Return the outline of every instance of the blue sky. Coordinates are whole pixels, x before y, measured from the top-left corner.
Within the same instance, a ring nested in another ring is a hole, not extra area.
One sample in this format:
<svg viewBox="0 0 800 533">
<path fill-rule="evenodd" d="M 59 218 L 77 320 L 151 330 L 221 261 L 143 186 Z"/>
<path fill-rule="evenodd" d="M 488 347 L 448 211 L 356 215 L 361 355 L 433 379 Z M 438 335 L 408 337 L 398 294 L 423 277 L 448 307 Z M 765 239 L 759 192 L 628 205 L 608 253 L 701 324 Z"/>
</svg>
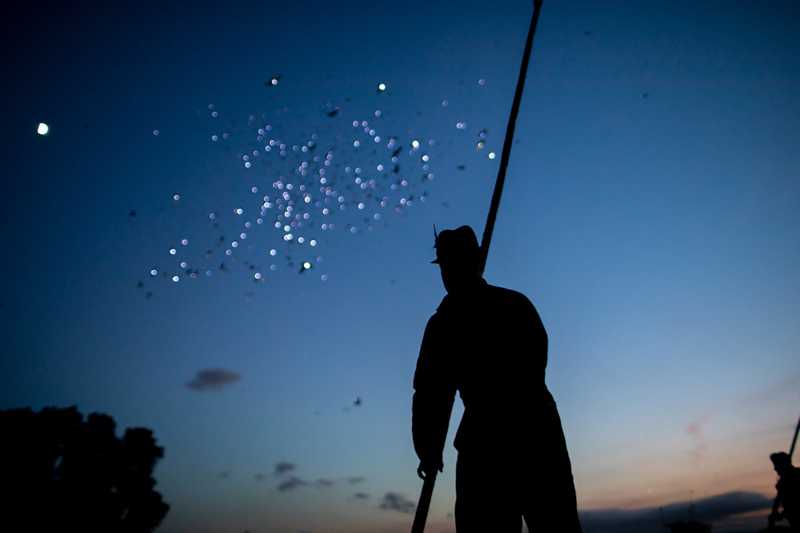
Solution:
<svg viewBox="0 0 800 533">
<path fill-rule="evenodd" d="M 418 6 L 360 2 L 302 2 L 168 7 L 62 8 L 10 18 L 15 55 L 4 136 L 7 149 L 3 215 L 6 348 L 0 363 L 0 407 L 66 405 L 110 413 L 121 426 L 150 426 L 167 453 L 157 470 L 160 490 L 172 507 L 162 531 L 391 531 L 407 529 L 410 516 L 377 508 L 387 491 L 414 500 L 420 487 L 410 435 L 410 388 L 421 332 L 444 292 L 432 259 L 432 229 L 470 224 L 481 232 L 498 162 L 486 156 L 500 149 L 529 14 L 528 3 L 431 2 Z M 789 2 L 605 3 L 550 1 L 543 10 L 486 276 L 489 282 L 523 291 L 534 301 L 550 334 L 548 381 L 562 412 L 582 509 L 638 509 L 741 490 L 768 495 L 775 481 L 766 456 L 788 445 L 800 398 L 798 242 L 800 99 L 797 7 Z M 264 162 L 245 169 L 242 158 L 256 148 L 259 122 L 270 123 L 289 145 L 311 139 L 336 146 L 336 160 L 366 167 L 374 162 L 368 150 L 354 150 L 352 120 L 368 120 L 384 142 L 392 135 L 404 146 L 402 170 L 419 179 L 424 152 L 436 179 L 420 185 L 414 205 L 349 235 L 354 209 L 337 214 L 333 232 L 306 226 L 320 246 L 286 245 L 271 226 L 254 227 L 223 273 L 216 268 L 246 219 L 254 222 L 261 196 L 288 167 Z M 432 509 L 432 526 L 450 531 L 455 453 L 449 450 Z M 333 487 L 278 491 L 273 469 L 280 460 L 294 463 L 302 480 L 331 479 Z M 242 377 L 216 391 L 194 391 L 185 384 L 206 368 L 224 368 Z M 147 275 L 152 267 L 172 274 L 181 259 L 213 276 L 175 282 Z M 294 261 L 311 260 L 314 268 L 300 275 L 283 257 L 289 247 Z M 36 136 L 38 122 L 50 124 L 50 135 Z M 257 284 L 245 260 L 265 273 Z M 487 129 L 486 148 L 474 148 L 482 129 Z M 422 148 L 407 155 L 410 139 L 422 140 Z M 219 229 L 207 217 L 219 213 Z M 277 87 L 263 85 L 279 74 Z"/>
</svg>

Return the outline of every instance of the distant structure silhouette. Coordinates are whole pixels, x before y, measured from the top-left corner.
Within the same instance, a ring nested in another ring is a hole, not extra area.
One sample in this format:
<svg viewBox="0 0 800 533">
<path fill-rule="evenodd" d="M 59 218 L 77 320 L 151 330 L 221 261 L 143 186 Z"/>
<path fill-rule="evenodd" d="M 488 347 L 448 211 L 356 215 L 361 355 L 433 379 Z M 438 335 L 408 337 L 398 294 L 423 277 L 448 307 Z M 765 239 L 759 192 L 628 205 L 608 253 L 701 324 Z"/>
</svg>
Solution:
<svg viewBox="0 0 800 533">
<path fill-rule="evenodd" d="M 688 511 L 688 520 L 684 521 L 676 521 L 664 524 L 667 529 L 669 529 L 670 533 L 711 533 L 712 529 L 711 525 L 699 521 L 695 519 L 695 509 L 694 504 L 690 504 Z"/>
<path fill-rule="evenodd" d="M 487 284 L 481 274 L 481 253 L 474 231 L 468 225 L 436 234 L 436 259 L 447 294 L 426 326 L 415 373 L 412 412 L 412 432 L 415 449 L 420 461 L 418 472 L 423 479 L 443 469 L 442 454 L 455 392 L 459 392 L 464 404 L 464 413 L 453 444 L 457 449 L 455 521 L 458 533 L 487 532 L 521 532 L 523 518 L 531 531 L 573 533 L 581 531 L 571 466 L 556 404 L 545 384 L 548 342 L 547 333 L 533 304 L 521 293 Z"/>
<path fill-rule="evenodd" d="M 711 533 L 712 529 L 711 525 L 694 520 L 690 520 L 688 521 L 678 521 L 666 524 L 665 525 L 671 533 Z"/>
<path fill-rule="evenodd" d="M 778 475 L 779 479 L 776 485 L 777 495 L 769 519 L 769 528 L 774 529 L 775 522 L 785 519 L 789 524 L 791 531 L 800 532 L 800 468 L 792 466 L 791 456 L 784 452 L 777 452 L 769 455 L 775 471 Z"/>
<path fill-rule="evenodd" d="M 115 422 L 109 415 L 91 413 L 85 421 L 76 407 L 64 408 L 45 408 L 35 413 L 29 408 L 0 411 L 0 468 L 2 472 L 2 522 L 4 531 L 34 532 L 77 531 L 91 533 L 148 533 L 157 528 L 170 508 L 154 488 L 156 482 L 151 474 L 157 461 L 163 457 L 163 448 L 157 446 L 151 430 L 144 428 L 128 428 L 120 439 L 115 435 Z"/>
</svg>

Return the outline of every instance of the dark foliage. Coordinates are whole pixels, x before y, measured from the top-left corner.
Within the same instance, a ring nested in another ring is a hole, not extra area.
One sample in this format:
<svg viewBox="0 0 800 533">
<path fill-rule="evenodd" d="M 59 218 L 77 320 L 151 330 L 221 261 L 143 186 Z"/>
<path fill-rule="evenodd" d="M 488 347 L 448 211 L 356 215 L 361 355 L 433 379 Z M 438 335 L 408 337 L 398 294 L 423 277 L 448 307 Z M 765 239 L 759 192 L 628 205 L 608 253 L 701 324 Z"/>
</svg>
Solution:
<svg viewBox="0 0 800 533">
<path fill-rule="evenodd" d="M 164 450 L 157 445 L 151 429 L 129 427 L 121 438 L 116 436 L 114 418 L 104 414 L 94 413 L 85 418 L 74 406 L 67 408 L 45 408 L 36 413 L 29 408 L 0 411 L 0 467 L 3 473 L 2 480 L 3 521 L 10 531 L 64 531 L 142 533 L 153 531 L 168 513 L 169 506 L 154 489 L 156 482 L 152 475 L 156 462 L 163 457 Z"/>
</svg>

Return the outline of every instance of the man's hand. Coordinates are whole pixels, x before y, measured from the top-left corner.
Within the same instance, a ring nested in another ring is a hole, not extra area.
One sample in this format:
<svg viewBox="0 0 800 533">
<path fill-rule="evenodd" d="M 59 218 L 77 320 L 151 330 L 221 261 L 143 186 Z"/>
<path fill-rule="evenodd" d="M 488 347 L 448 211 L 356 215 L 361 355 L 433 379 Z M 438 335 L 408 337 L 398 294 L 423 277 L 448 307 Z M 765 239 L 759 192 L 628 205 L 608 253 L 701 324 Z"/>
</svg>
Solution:
<svg viewBox="0 0 800 533">
<path fill-rule="evenodd" d="M 437 470 L 442 473 L 443 469 L 443 463 L 441 459 L 433 461 L 421 461 L 418 467 L 417 472 L 419 477 L 424 480 L 429 476 L 427 475 L 434 474 Z"/>
</svg>

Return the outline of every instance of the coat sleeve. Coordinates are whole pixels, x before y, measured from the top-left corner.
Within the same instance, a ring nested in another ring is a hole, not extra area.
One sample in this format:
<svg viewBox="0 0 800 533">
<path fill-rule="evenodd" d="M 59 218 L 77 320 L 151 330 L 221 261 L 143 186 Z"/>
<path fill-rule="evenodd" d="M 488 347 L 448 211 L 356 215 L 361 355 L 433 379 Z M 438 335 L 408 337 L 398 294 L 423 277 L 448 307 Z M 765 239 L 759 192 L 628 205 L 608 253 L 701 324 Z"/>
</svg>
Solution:
<svg viewBox="0 0 800 533">
<path fill-rule="evenodd" d="M 442 338 L 441 318 L 435 315 L 428 322 L 423 337 L 413 382 L 414 391 L 412 403 L 412 433 L 415 451 L 422 462 L 441 464 L 443 451 L 456 389 L 453 369 L 448 363 L 450 357 Z"/>
</svg>

